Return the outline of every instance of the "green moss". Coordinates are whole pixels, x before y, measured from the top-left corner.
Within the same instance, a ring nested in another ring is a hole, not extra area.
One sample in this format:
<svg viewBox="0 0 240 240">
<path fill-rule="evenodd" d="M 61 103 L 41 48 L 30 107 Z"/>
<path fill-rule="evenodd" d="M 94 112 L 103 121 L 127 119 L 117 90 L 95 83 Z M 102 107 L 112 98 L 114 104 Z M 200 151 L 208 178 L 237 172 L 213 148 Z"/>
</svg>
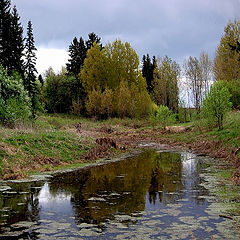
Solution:
<svg viewBox="0 0 240 240">
<path fill-rule="evenodd" d="M 230 180 L 230 177 L 231 179 L 233 169 L 227 169 L 223 170 L 218 170 L 215 174 L 217 177 Z"/>
</svg>

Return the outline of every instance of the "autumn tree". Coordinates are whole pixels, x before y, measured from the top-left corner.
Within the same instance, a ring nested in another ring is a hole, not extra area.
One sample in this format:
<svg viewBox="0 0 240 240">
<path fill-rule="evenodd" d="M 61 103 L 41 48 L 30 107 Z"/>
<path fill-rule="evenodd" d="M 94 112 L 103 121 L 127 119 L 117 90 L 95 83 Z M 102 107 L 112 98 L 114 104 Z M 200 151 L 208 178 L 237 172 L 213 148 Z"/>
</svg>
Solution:
<svg viewBox="0 0 240 240">
<path fill-rule="evenodd" d="M 133 82 L 130 87 L 129 89 L 131 94 L 131 103 L 130 108 L 131 106 L 131 111 L 130 116 L 133 117 L 137 117 L 137 118 L 145 116 L 149 114 L 152 102 L 150 96 L 146 90 L 147 85 L 145 79 L 142 77 L 141 76 L 138 83 Z"/>
<path fill-rule="evenodd" d="M 141 75 L 141 73 L 139 69 L 139 58 L 136 52 L 131 46 L 128 42 L 122 43 L 122 41 L 121 40 L 117 40 L 112 43 L 108 43 L 105 47 L 103 51 L 104 51 L 106 58 L 106 64 L 107 72 L 106 71 L 107 80 L 106 78 L 107 84 L 110 88 L 114 89 L 120 85 L 121 81 L 126 81 L 129 85 L 129 87 L 132 82 L 137 82 L 139 78 Z"/>
<path fill-rule="evenodd" d="M 88 51 L 86 60 L 80 74 L 80 78 L 83 83 L 84 87 L 87 91 L 91 90 L 90 91 L 98 86 L 104 89 L 108 87 L 114 90 L 119 86 L 121 81 L 127 81 L 130 87 L 132 82 L 138 82 L 142 72 L 139 71 L 139 59 L 137 54 L 134 49 L 132 49 L 129 43 L 123 43 L 119 40 L 117 40 L 112 43 L 107 44 L 104 49 L 101 49 L 100 44 L 94 43 L 92 48 Z"/>
<path fill-rule="evenodd" d="M 95 88 L 97 89 L 93 88 L 88 94 L 88 99 L 86 103 L 86 107 L 88 114 L 94 116 L 96 118 L 100 118 L 102 110 L 101 107 L 101 101 L 102 93 L 99 87 Z"/>
<path fill-rule="evenodd" d="M 131 94 L 128 85 L 127 81 L 121 81 L 119 87 L 117 98 L 117 107 L 118 113 L 121 118 L 128 117 L 130 116 L 131 110 L 131 102 L 132 104 Z"/>
<path fill-rule="evenodd" d="M 229 23 L 225 28 L 224 30 L 224 34 L 220 41 L 220 43 L 216 52 L 216 56 L 214 62 L 214 71 L 215 79 L 217 80 L 230 81 L 235 80 L 239 80 L 240 78 L 240 53 L 238 50 L 238 46 L 240 39 L 240 21 L 236 20 L 233 22 L 229 22 Z"/>
<path fill-rule="evenodd" d="M 149 109 L 151 101 L 146 89 L 146 80 L 142 76 L 139 66 L 139 58 L 135 51 L 130 45 L 129 43 L 123 43 L 119 40 L 117 40 L 112 43 L 108 43 L 102 50 L 101 45 L 94 43 L 92 48 L 89 50 L 79 77 L 87 93 L 90 94 L 95 89 L 99 88 L 102 93 L 107 89 L 111 89 L 116 96 L 114 99 L 116 107 L 114 112 L 122 117 L 135 116 L 137 112 L 133 112 L 137 109 L 139 110 L 137 115 L 142 115 L 144 111 Z M 138 96 L 142 96 L 146 101 L 144 103 L 140 101 Z M 144 108 L 139 107 L 139 104 L 143 104 Z M 134 86 L 134 92 L 130 89 Z M 125 103 L 121 101 L 127 101 Z"/>
<path fill-rule="evenodd" d="M 114 91 L 113 93 L 112 89 L 106 88 L 104 92 L 102 93 L 101 100 L 101 113 L 104 117 L 104 115 L 108 118 L 112 117 L 114 113 L 115 109 L 114 98 Z"/>
<path fill-rule="evenodd" d="M 84 66 L 83 66 L 79 75 L 79 77 L 83 86 L 87 93 L 89 93 L 98 87 L 102 88 L 102 89 L 106 87 L 106 78 L 105 69 L 106 57 L 103 51 L 98 43 L 94 43 L 92 49 L 88 50 L 87 57 L 84 62 Z"/>
<path fill-rule="evenodd" d="M 214 76 L 217 81 L 224 81 L 229 90 L 231 94 L 231 102 L 233 103 L 233 107 L 239 107 L 240 103 L 240 36 L 240 20 L 236 20 L 230 23 L 226 26 L 224 30 L 224 34 L 221 39 L 218 48 L 216 52 L 216 56 L 214 62 Z"/>
<path fill-rule="evenodd" d="M 168 57 L 167 56 L 163 58 L 159 58 L 157 62 L 157 65 L 154 72 L 153 89 L 153 97 L 155 101 L 156 104 L 160 105 L 164 105 L 174 112 L 178 112 L 179 93 L 178 84 L 179 79 L 180 75 L 180 68 L 179 64 Z"/>
</svg>

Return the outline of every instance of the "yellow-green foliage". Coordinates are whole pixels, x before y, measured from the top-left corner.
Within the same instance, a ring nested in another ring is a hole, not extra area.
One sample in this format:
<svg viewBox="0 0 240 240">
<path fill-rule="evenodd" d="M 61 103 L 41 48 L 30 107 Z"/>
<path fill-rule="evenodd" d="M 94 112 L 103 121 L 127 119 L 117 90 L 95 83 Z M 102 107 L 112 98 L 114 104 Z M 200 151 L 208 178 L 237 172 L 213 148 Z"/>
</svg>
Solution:
<svg viewBox="0 0 240 240">
<path fill-rule="evenodd" d="M 106 62 L 106 57 L 104 52 L 99 45 L 100 44 L 94 43 L 92 48 L 87 52 L 87 56 L 84 62 L 84 65 L 80 72 L 79 77 L 86 91 L 89 93 L 98 87 L 104 88 L 106 86 L 106 82 L 105 80 L 106 76 L 105 72 Z"/>
<path fill-rule="evenodd" d="M 155 102 L 159 105 L 165 105 L 174 112 L 178 112 L 178 100 L 179 102 L 178 95 L 179 91 L 178 86 L 178 82 L 180 75 L 180 68 L 178 64 L 177 63 L 166 56 L 166 57 L 158 59 L 157 64 L 157 65 L 154 71 L 153 90 L 153 97 Z"/>
<path fill-rule="evenodd" d="M 120 83 L 119 90 L 117 97 L 117 109 L 118 113 L 121 118 L 125 117 L 130 116 L 131 110 L 131 93 L 130 93 L 128 85 L 126 81 L 123 81 Z"/>
<path fill-rule="evenodd" d="M 240 79 L 240 72 L 239 61 L 240 53 L 237 51 L 232 49 L 232 47 L 237 47 L 237 41 L 239 41 L 240 29 L 240 21 L 236 20 L 233 22 L 231 22 L 225 27 L 224 32 L 225 32 L 221 40 L 217 50 L 215 59 L 214 64 L 214 72 L 216 80 L 230 81 Z"/>
<path fill-rule="evenodd" d="M 145 79 L 141 78 L 140 77 L 139 82 L 137 86 L 134 82 L 131 86 L 130 93 L 131 91 L 131 117 L 139 117 L 146 116 L 151 110 L 151 106 L 152 102 L 148 93 L 146 90 L 146 83 Z"/>
<path fill-rule="evenodd" d="M 96 42 L 90 50 L 89 50 L 82 69 L 79 75 L 81 81 L 88 95 L 88 99 L 86 104 L 86 108 L 89 115 L 105 117 L 110 117 L 114 115 L 117 115 L 121 117 L 138 117 L 147 115 L 151 107 L 151 100 L 146 89 L 146 81 L 142 76 L 141 72 L 139 69 L 139 59 L 134 49 L 132 49 L 129 43 L 123 43 L 119 40 L 117 40 L 112 43 L 107 44 L 107 46 L 101 50 L 100 46 Z"/>
<path fill-rule="evenodd" d="M 112 43 L 108 43 L 104 49 L 107 60 L 108 65 L 107 67 L 108 69 L 106 77 L 107 78 L 108 86 L 113 89 L 115 89 L 120 85 L 121 81 L 127 81 L 129 85 L 133 82 L 137 82 L 138 79 L 140 75 L 140 72 L 138 68 L 139 66 L 139 58 L 136 52 L 135 51 L 128 42 L 124 43 L 121 42 L 121 40 L 117 40 Z"/>
<path fill-rule="evenodd" d="M 102 94 L 100 88 L 95 89 L 95 88 L 89 93 L 87 102 L 86 103 L 86 107 L 88 114 L 92 115 L 96 117 L 101 115 L 101 100 Z"/>
<path fill-rule="evenodd" d="M 101 99 L 101 113 L 102 115 L 106 115 L 108 118 L 112 116 L 114 112 L 115 108 L 114 107 L 114 94 L 112 90 L 108 88 L 107 87 L 103 93 L 102 92 Z"/>
</svg>

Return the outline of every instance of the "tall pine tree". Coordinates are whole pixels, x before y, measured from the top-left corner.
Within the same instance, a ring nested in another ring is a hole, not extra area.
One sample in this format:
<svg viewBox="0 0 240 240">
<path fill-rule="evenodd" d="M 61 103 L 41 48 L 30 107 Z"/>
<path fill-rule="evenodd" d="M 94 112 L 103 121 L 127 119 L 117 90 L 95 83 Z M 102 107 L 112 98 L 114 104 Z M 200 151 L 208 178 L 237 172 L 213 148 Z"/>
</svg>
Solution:
<svg viewBox="0 0 240 240">
<path fill-rule="evenodd" d="M 143 55 L 143 58 L 142 63 L 143 61 L 142 73 L 143 77 L 145 77 L 146 78 L 147 86 L 148 93 L 151 94 L 153 90 L 153 76 L 154 70 L 156 67 L 156 59 L 154 55 L 153 58 L 152 63 L 148 53 L 147 56 Z"/>
<path fill-rule="evenodd" d="M 37 71 L 35 66 L 36 64 L 36 56 L 35 51 L 37 50 L 35 46 L 35 43 L 33 35 L 33 30 L 31 21 L 28 22 L 27 35 L 25 48 L 26 50 L 25 56 L 26 60 L 25 65 L 26 77 L 24 80 L 24 85 L 28 93 L 31 100 L 32 114 L 33 117 L 35 117 L 37 104 L 37 94 L 36 77 Z"/>
<path fill-rule="evenodd" d="M 100 43 L 101 38 L 99 37 L 94 33 L 92 33 L 88 34 L 89 39 L 85 42 L 81 36 L 78 42 L 78 40 L 75 36 L 73 40 L 69 47 L 69 52 L 70 60 L 69 58 L 67 65 L 66 63 L 66 68 L 69 75 L 74 75 L 76 79 L 78 79 L 78 75 L 80 72 L 82 65 L 83 67 L 84 61 L 87 55 L 87 51 L 92 47 L 94 42 L 99 43 L 102 50 L 102 46 Z"/>
<path fill-rule="evenodd" d="M 68 61 L 70 62 L 66 64 L 66 66 L 67 70 L 70 75 L 74 75 L 77 80 L 78 76 L 78 75 L 82 66 L 83 66 L 85 58 L 86 58 L 87 49 L 85 46 L 85 44 L 83 39 L 82 36 L 79 40 L 75 37 L 73 40 L 73 41 L 69 47 L 69 54 L 70 58 Z"/>
<path fill-rule="evenodd" d="M 89 38 L 86 42 L 86 44 L 87 50 L 91 49 L 91 46 L 92 48 L 94 42 L 98 43 L 102 50 L 102 48 L 103 48 L 101 43 L 100 45 L 101 38 L 93 32 L 89 34 L 88 35 Z"/>
<path fill-rule="evenodd" d="M 24 44 L 23 33 L 23 29 L 19 21 L 20 19 L 18 14 L 15 5 L 11 14 L 10 7 L 10 0 L 2 0 L 0 3 L 0 62 L 4 68 L 8 71 L 9 74 L 14 70 L 20 73 L 23 78 L 24 75 L 23 58 Z"/>
<path fill-rule="evenodd" d="M 66 63 L 66 67 L 68 74 L 69 75 L 73 75 L 75 78 L 76 85 L 75 89 L 74 98 L 73 102 L 76 104 L 77 103 L 81 103 L 82 112 L 84 113 L 85 109 L 85 104 L 84 104 L 86 96 L 86 93 L 79 79 L 79 74 L 84 64 L 84 60 L 86 59 L 87 55 L 87 51 L 92 47 L 94 42 L 100 43 L 100 37 L 98 37 L 95 33 L 91 33 L 88 35 L 89 39 L 85 42 L 81 36 L 79 40 L 75 37 L 73 41 L 69 47 L 69 52 L 70 60 L 69 58 L 67 65 Z"/>
<path fill-rule="evenodd" d="M 15 70 L 16 71 L 23 77 L 24 77 L 24 63 L 23 59 L 24 53 L 24 46 L 23 31 L 23 27 L 22 27 L 20 22 L 20 18 L 17 12 L 16 6 L 14 6 L 13 9 L 11 19 L 10 37 L 11 47 L 10 45 L 11 49 L 11 70 Z"/>
<path fill-rule="evenodd" d="M 9 0 L 1 0 L 0 3 L 0 62 L 3 67 L 10 72 L 11 70 L 10 64 L 10 60 L 9 56 L 11 56 L 11 35 L 10 37 L 11 21 L 10 2 Z"/>
</svg>

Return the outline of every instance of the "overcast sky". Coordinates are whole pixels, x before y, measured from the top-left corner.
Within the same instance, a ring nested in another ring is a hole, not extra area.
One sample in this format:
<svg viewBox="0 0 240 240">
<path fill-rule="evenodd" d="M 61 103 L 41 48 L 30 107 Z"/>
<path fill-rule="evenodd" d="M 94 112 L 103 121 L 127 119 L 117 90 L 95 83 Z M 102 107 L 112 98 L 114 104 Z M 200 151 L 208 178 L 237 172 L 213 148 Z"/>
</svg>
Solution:
<svg viewBox="0 0 240 240">
<path fill-rule="evenodd" d="M 74 37 L 82 37 L 87 41 L 88 33 L 93 32 L 100 36 L 103 43 L 111 42 L 118 38 L 124 41 L 128 41 L 138 54 L 141 60 L 143 54 L 147 54 L 159 56 L 167 55 L 180 63 L 190 55 L 198 57 L 201 51 L 206 51 L 213 60 L 216 49 L 221 37 L 224 32 L 224 28 L 230 20 L 232 21 L 240 16 L 240 0 L 100 0 L 12 0 L 12 5 L 16 5 L 21 18 L 21 22 L 26 30 L 28 20 L 32 20 L 36 47 L 38 48 L 37 57 L 38 55 L 37 68 L 40 73 L 51 66 L 57 71 L 65 64 L 68 58 L 67 50 Z"/>
</svg>

